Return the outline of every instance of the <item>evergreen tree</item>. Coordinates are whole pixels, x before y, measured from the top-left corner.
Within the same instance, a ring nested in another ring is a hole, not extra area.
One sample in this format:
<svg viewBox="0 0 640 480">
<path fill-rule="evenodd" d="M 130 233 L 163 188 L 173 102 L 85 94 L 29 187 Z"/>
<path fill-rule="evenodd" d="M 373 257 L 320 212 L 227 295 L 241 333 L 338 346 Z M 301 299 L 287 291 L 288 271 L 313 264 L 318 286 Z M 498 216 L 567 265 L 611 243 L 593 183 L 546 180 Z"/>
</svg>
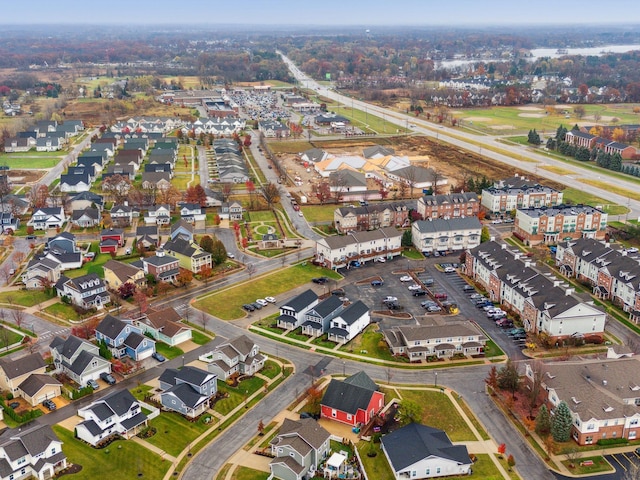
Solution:
<svg viewBox="0 0 640 480">
<path fill-rule="evenodd" d="M 580 126 L 579 128 L 578 124 L 575 124 L 572 129 L 572 131 L 580 131 Z"/>
<path fill-rule="evenodd" d="M 549 137 L 546 144 L 547 149 L 551 150 L 555 150 L 557 147 L 557 142 L 555 138 Z"/>
<path fill-rule="evenodd" d="M 622 158 L 619 153 L 614 153 L 611 157 L 609 168 L 614 171 L 620 171 L 622 167 Z"/>
<path fill-rule="evenodd" d="M 550 430 L 554 440 L 558 442 L 564 442 L 569 441 L 572 422 L 572 416 L 568 405 L 563 401 L 556 407 L 552 421 Z"/>
<path fill-rule="evenodd" d="M 565 136 L 567 132 L 567 129 L 562 125 L 560 125 L 557 130 L 555 138 L 557 142 L 564 142 L 565 140 Z"/>
<path fill-rule="evenodd" d="M 547 435 L 550 431 L 551 425 L 551 421 L 550 417 L 549 412 L 545 404 L 543 404 L 540 408 L 537 415 L 536 420 L 535 431 L 540 435 Z"/>
<path fill-rule="evenodd" d="M 404 231 L 402 236 L 401 239 L 401 245 L 405 247 L 409 247 L 412 246 L 412 234 L 411 230 L 408 230 Z"/>
<path fill-rule="evenodd" d="M 489 230 L 487 226 L 483 226 L 481 232 L 481 244 L 490 240 L 490 234 Z"/>
<path fill-rule="evenodd" d="M 507 363 L 499 370 L 498 375 L 498 385 L 502 390 L 506 390 L 511 391 L 514 396 L 518 389 L 520 380 L 518 371 L 517 367 L 511 360 L 507 360 Z"/>
</svg>

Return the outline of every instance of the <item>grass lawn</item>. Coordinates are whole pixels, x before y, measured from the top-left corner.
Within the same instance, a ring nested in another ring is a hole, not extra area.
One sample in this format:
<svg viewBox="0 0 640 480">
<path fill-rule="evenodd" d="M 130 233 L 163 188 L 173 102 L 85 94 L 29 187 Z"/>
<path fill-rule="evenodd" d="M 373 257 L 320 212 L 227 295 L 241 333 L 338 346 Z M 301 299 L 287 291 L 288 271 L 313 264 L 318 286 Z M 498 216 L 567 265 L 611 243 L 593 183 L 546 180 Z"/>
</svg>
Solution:
<svg viewBox="0 0 640 480">
<path fill-rule="evenodd" d="M 335 279 L 342 278 L 339 274 L 327 269 L 304 262 L 305 264 L 300 264 L 282 269 L 262 277 L 257 278 L 251 281 L 251 289 L 247 288 L 247 284 L 242 284 L 199 299 L 195 304 L 196 308 L 209 312 L 221 319 L 226 320 L 241 318 L 245 313 L 241 308 L 242 304 L 252 302 L 257 298 L 263 298 L 267 296 L 278 296 L 308 282 L 314 277 L 325 276 Z"/>
<path fill-rule="evenodd" d="M 311 344 L 331 349 L 335 348 L 336 344 L 336 343 L 328 340 L 328 334 L 324 334 L 319 337 L 318 337 L 311 341 Z M 352 342 L 356 341 L 356 339 L 355 338 Z"/>
<path fill-rule="evenodd" d="M 576 204 L 583 204 L 592 206 L 596 206 L 600 205 L 603 206 L 606 212 L 611 215 L 619 215 L 627 213 L 628 209 L 624 206 L 613 204 L 611 204 L 606 200 L 591 194 L 585 191 L 572 188 L 563 189 L 563 202 L 570 202 Z"/>
<path fill-rule="evenodd" d="M 145 395 L 150 394 L 153 389 L 153 387 L 149 385 L 143 384 L 130 390 L 133 396 L 137 399 L 141 401 L 144 401 L 145 397 Z"/>
<path fill-rule="evenodd" d="M 209 336 L 204 334 L 194 329 L 192 329 L 192 338 L 191 340 L 195 343 L 199 345 L 203 345 L 207 343 L 213 339 Z"/>
<path fill-rule="evenodd" d="M 102 254 L 98 253 L 95 258 L 91 261 L 85 263 L 80 269 L 70 270 L 65 271 L 65 275 L 71 278 L 76 278 L 80 276 L 85 275 L 89 273 L 93 273 L 97 274 L 100 278 L 104 278 L 104 271 L 103 267 L 106 262 L 112 258 L 110 254 Z M 91 250 L 93 252 L 93 245 Z"/>
<path fill-rule="evenodd" d="M 156 351 L 160 353 L 168 359 L 172 359 L 184 354 L 183 350 L 177 347 L 168 345 L 162 342 L 158 341 L 156 344 Z"/>
<path fill-rule="evenodd" d="M 36 290 L 20 290 L 18 291 L 10 291 L 0 292 L 0 303 L 14 304 L 26 307 L 30 307 L 43 302 L 54 297 L 42 291 Z"/>
<path fill-rule="evenodd" d="M 544 165 L 540 167 L 540 168 L 544 170 L 549 171 L 557 175 L 570 175 L 574 173 L 573 171 L 560 167 L 552 165 Z"/>
<path fill-rule="evenodd" d="M 378 480 L 395 480 L 395 477 L 384 454 L 381 449 L 379 444 L 374 444 L 374 451 L 378 454 L 374 457 L 370 457 L 366 454 L 371 451 L 370 442 L 360 441 L 356 445 L 365 470 L 368 478 Z"/>
<path fill-rule="evenodd" d="M 371 324 L 360 334 L 355 337 L 350 343 L 339 348 L 342 351 L 360 353 L 363 351 L 369 352 L 361 355 L 390 361 L 401 361 L 400 359 L 406 357 L 394 357 L 391 353 L 386 343 L 383 339 L 383 334 L 379 332 L 377 324 Z"/>
<path fill-rule="evenodd" d="M 293 331 L 287 333 L 286 336 L 290 338 L 305 342 L 309 340 L 310 337 L 306 335 L 302 335 L 301 332 L 302 329 L 303 328 L 299 327 Z"/>
<path fill-rule="evenodd" d="M 592 474 L 600 472 L 607 472 L 612 470 L 611 464 L 604 459 L 604 457 L 598 455 L 598 456 L 580 458 L 575 462 L 575 466 L 573 468 L 569 468 L 570 460 L 564 460 L 560 462 L 570 469 L 571 473 L 578 476 Z M 589 466 L 582 465 L 582 462 L 589 461 L 593 461 L 593 465 L 587 465 Z"/>
<path fill-rule="evenodd" d="M 328 205 L 301 206 L 301 210 L 303 213 L 306 220 L 311 223 L 322 222 L 332 222 L 334 219 L 334 212 L 340 205 L 332 204 L 326 204 Z"/>
<path fill-rule="evenodd" d="M 35 169 L 49 169 L 54 167 L 61 161 L 61 157 L 52 157 L 50 153 L 46 152 L 30 152 L 21 157 L 15 154 L 5 155 L 2 156 L 3 165 L 7 165 L 12 169 L 20 169 L 24 168 Z M 47 156 L 41 156 L 42 153 L 47 153 Z"/>
<path fill-rule="evenodd" d="M 257 470 L 242 466 L 237 466 L 235 470 L 231 473 L 231 480 L 265 480 L 269 477 L 270 473 Z"/>
<path fill-rule="evenodd" d="M 174 176 L 171 180 L 172 185 L 179 189 L 181 191 L 186 191 L 188 184 L 192 186 L 199 185 L 200 183 L 200 177 L 197 173 L 192 181 L 192 175 L 178 175 Z"/>
<path fill-rule="evenodd" d="M 474 435 L 464 420 L 459 414 L 446 395 L 436 391 L 415 391 L 403 389 L 400 392 L 404 400 L 410 400 L 422 407 L 422 415 L 420 423 L 436 428 L 444 430 L 453 442 L 460 441 L 472 441 L 476 440 Z"/>
<path fill-rule="evenodd" d="M 476 454 L 477 460 L 472 467 L 473 475 L 484 480 L 501 480 L 504 478 L 488 454 Z"/>
<path fill-rule="evenodd" d="M 581 177 L 583 178 L 578 178 L 578 180 L 589 185 L 602 189 L 606 191 L 615 191 L 621 195 L 631 198 L 635 200 L 640 200 L 640 193 L 636 190 L 631 190 L 619 187 L 613 184 L 604 181 L 594 180 L 587 178 Z M 615 182 L 615 178 L 610 178 L 611 181 Z M 626 213 L 626 210 L 622 213 Z"/>
<path fill-rule="evenodd" d="M 280 365 L 271 360 L 267 360 L 264 367 L 259 373 L 271 379 L 275 378 L 281 371 Z"/>
<path fill-rule="evenodd" d="M 69 462 L 83 466 L 81 471 L 73 475 L 74 480 L 92 480 L 98 478 L 137 478 L 138 474 L 142 474 L 141 478 L 148 479 L 162 479 L 171 465 L 170 462 L 161 462 L 160 457 L 148 449 L 132 441 L 122 440 L 113 443 L 105 449 L 95 449 L 73 437 L 73 432 L 59 426 L 52 426 L 55 432 L 64 445 L 64 452 Z"/>
<path fill-rule="evenodd" d="M 82 317 L 74 310 L 73 306 L 62 303 L 56 303 L 49 306 L 44 309 L 44 313 L 45 312 L 53 316 L 62 320 L 77 321 L 82 320 Z"/>
<path fill-rule="evenodd" d="M 23 335 L 14 332 L 14 331 L 7 329 L 0 325 L 0 349 L 3 349 L 9 345 L 12 345 L 21 341 L 23 337 Z"/>
<path fill-rule="evenodd" d="M 264 387 L 265 381 L 257 377 L 252 377 L 239 383 L 238 387 L 231 387 L 226 382 L 218 381 L 218 391 L 228 393 L 228 397 L 218 401 L 215 403 L 214 410 L 222 415 L 226 415 L 239 405 L 245 401 L 251 394 L 259 389 Z"/>
<path fill-rule="evenodd" d="M 268 210 L 261 211 L 252 211 L 248 212 L 251 222 L 275 222 L 275 217 L 272 211 Z"/>
<path fill-rule="evenodd" d="M 495 344 L 492 340 L 488 340 L 485 346 L 484 353 L 485 351 L 485 357 L 492 357 L 497 356 L 504 355 L 504 353 L 497 344 Z"/>
<path fill-rule="evenodd" d="M 190 443 L 211 426 L 211 423 L 207 424 L 203 419 L 212 415 L 205 415 L 195 422 L 191 422 L 187 420 L 179 414 L 174 412 L 163 412 L 157 417 L 148 422 L 151 426 L 156 428 L 156 434 L 146 439 L 151 444 L 161 449 L 170 455 L 176 456 L 186 448 Z"/>
<path fill-rule="evenodd" d="M 420 260 L 424 259 L 424 257 L 421 252 L 418 252 L 415 248 L 411 247 L 411 248 L 403 250 L 402 255 L 403 256 L 410 259 L 415 259 Z"/>
</svg>

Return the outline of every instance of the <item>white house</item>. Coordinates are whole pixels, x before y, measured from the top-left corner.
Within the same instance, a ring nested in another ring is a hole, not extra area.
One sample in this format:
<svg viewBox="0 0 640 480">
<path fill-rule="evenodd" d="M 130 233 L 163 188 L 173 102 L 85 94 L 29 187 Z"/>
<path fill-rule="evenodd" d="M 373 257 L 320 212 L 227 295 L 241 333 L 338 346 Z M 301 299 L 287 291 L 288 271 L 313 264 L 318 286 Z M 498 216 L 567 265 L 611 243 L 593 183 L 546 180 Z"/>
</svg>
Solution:
<svg viewBox="0 0 640 480">
<path fill-rule="evenodd" d="M 25 430 L 15 429 L 14 433 L 0 441 L 0 457 L 2 465 L 2 480 L 9 479 L 35 478 L 42 480 L 53 478 L 59 472 L 67 467 L 67 459 L 62 450 L 62 443 L 49 425 L 41 425 Z"/>
<path fill-rule="evenodd" d="M 329 329 L 327 330 L 328 340 L 338 343 L 346 343 L 351 340 L 368 326 L 370 322 L 369 308 L 360 300 L 358 300 L 347 307 L 335 317 L 330 320 Z"/>
<path fill-rule="evenodd" d="M 460 217 L 447 220 L 443 219 L 437 219 L 417 221 L 412 224 L 412 243 L 419 251 L 431 253 L 438 251 L 458 251 L 476 247 L 480 244 L 482 225 L 477 217 Z"/>
<path fill-rule="evenodd" d="M 110 303 L 110 297 L 104 282 L 97 274 L 92 273 L 71 279 L 63 275 L 56 284 L 56 289 L 60 297 L 66 296 L 75 304 L 86 309 L 95 308 L 99 310 L 103 308 L 105 304 Z"/>
<path fill-rule="evenodd" d="M 57 336 L 52 341 L 49 346 L 53 359 L 53 363 L 57 373 L 62 373 L 68 376 L 77 383 L 82 386 L 86 385 L 88 380 L 97 380 L 101 373 L 111 373 L 111 363 L 107 360 L 99 355 L 99 347 L 87 341 L 71 335 L 66 340 Z"/>
<path fill-rule="evenodd" d="M 245 335 L 242 335 L 229 342 L 221 344 L 214 350 L 199 357 L 199 360 L 207 363 L 207 368 L 209 372 L 216 374 L 220 380 L 226 380 L 231 376 L 235 374 L 246 375 L 253 375 L 263 367 L 267 357 L 259 353 L 259 346 L 252 341 Z"/>
<path fill-rule="evenodd" d="M 66 223 L 67 219 L 62 206 L 58 207 L 47 207 L 36 209 L 34 209 L 31 219 L 27 222 L 27 226 L 31 226 L 36 230 L 42 230 L 54 228 L 61 228 Z"/>
<path fill-rule="evenodd" d="M 379 258 L 391 259 L 402 254 L 401 242 L 402 232 L 392 227 L 387 227 L 376 230 L 352 232 L 343 236 L 334 236 L 326 237 L 316 242 L 316 261 L 328 268 L 335 269 L 345 267 L 353 260 L 362 263 Z"/>
<path fill-rule="evenodd" d="M 317 294 L 310 289 L 309 289 L 286 301 L 280 305 L 280 314 L 276 319 L 278 327 L 288 330 L 293 330 L 300 326 L 304 319 L 304 313 L 309 309 L 316 306 L 319 300 Z"/>
</svg>

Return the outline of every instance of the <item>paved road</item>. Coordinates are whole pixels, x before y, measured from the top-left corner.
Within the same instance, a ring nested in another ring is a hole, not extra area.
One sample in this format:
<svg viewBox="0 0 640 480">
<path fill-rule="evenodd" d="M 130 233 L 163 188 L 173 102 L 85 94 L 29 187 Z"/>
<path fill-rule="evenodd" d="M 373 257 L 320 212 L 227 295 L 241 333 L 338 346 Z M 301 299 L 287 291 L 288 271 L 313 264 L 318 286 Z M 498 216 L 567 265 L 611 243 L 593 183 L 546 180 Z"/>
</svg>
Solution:
<svg viewBox="0 0 640 480">
<path fill-rule="evenodd" d="M 485 135 L 478 135 L 458 129 L 435 125 L 420 119 L 345 96 L 319 84 L 298 69 L 292 61 L 280 52 L 278 52 L 296 79 L 307 87 L 326 97 L 344 104 L 352 104 L 355 108 L 364 109 L 370 114 L 382 117 L 387 121 L 405 128 L 408 124 L 415 125 L 414 131 L 446 143 L 474 152 L 515 167 L 523 171 L 556 181 L 580 190 L 587 190 L 612 203 L 630 206 L 630 218 L 637 218 L 640 214 L 640 201 L 630 199 L 612 190 L 597 188 L 580 181 L 581 178 L 597 181 L 605 181 L 620 188 L 636 192 L 638 185 L 630 181 L 610 178 L 605 172 L 595 172 L 576 165 L 569 165 L 561 161 L 550 158 L 532 151 L 526 147 L 509 145 L 501 143 L 498 138 Z M 537 167 L 548 165 L 572 171 L 572 175 L 560 175 Z M 494 152 L 485 147 L 497 148 L 517 157 L 525 158 L 529 161 L 521 161 L 509 155 Z"/>
</svg>

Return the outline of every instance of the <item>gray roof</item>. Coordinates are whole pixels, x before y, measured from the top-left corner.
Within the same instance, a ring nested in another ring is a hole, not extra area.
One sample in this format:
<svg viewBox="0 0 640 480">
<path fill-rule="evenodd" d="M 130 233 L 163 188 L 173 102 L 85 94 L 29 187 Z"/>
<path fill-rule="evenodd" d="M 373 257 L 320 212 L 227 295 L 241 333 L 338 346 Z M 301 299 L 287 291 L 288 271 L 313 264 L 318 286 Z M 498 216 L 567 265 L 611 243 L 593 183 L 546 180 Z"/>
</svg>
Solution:
<svg viewBox="0 0 640 480">
<path fill-rule="evenodd" d="M 80 352 L 71 365 L 69 365 L 69 369 L 76 374 L 81 375 L 85 370 L 90 363 L 95 359 L 97 359 L 103 363 L 108 363 L 107 360 L 99 356 L 88 351 L 84 350 L 85 351 Z"/>
<path fill-rule="evenodd" d="M 124 341 L 124 344 L 129 347 L 134 349 L 134 350 L 138 348 L 138 347 L 147 337 L 144 336 L 136 332 L 131 332 Z M 148 340 L 153 342 L 153 340 L 149 339 Z"/>
<path fill-rule="evenodd" d="M 393 470 L 397 472 L 416 463 L 428 457 L 440 457 L 456 462 L 461 465 L 468 465 L 472 463 L 465 445 L 453 445 L 445 432 L 441 430 L 416 423 L 412 423 L 382 437 L 382 443 L 389 459 Z"/>
<path fill-rule="evenodd" d="M 482 228 L 482 225 L 478 218 L 474 216 L 470 217 L 464 217 L 452 218 L 447 220 L 443 219 L 423 220 L 414 222 L 414 224 L 420 233 L 429 233 L 446 232 L 462 230 L 470 230 L 477 229 L 479 232 Z"/>
<path fill-rule="evenodd" d="M 16 378 L 27 373 L 40 369 L 46 365 L 42 357 L 39 353 L 34 353 L 16 359 L 0 358 L 0 365 L 6 376 L 10 379 Z"/>
<path fill-rule="evenodd" d="M 213 377 L 215 378 L 215 376 L 207 371 L 194 367 L 190 366 L 186 366 L 181 369 L 177 372 L 176 378 L 190 384 L 199 386 L 208 381 Z"/>
<path fill-rule="evenodd" d="M 241 354 L 245 356 L 249 354 L 254 346 L 255 346 L 255 342 L 254 342 L 245 335 L 240 335 L 228 343 L 234 349 Z"/>
<path fill-rule="evenodd" d="M 343 302 L 335 295 L 331 295 L 322 301 L 311 309 L 323 318 L 329 315 L 339 309 L 343 306 Z"/>
<path fill-rule="evenodd" d="M 392 148 L 379 145 L 374 145 L 376 146 L 367 147 L 363 149 L 363 156 L 369 159 L 378 154 L 383 156 L 387 156 L 395 154 L 395 150 Z"/>
<path fill-rule="evenodd" d="M 359 372 L 343 381 L 332 379 L 326 390 L 324 395 L 321 401 L 321 405 L 336 409 L 354 415 L 360 410 L 366 410 L 373 395 L 377 389 L 377 385 L 363 372 Z"/>
<path fill-rule="evenodd" d="M 596 213 L 603 213 L 600 209 L 586 205 L 557 205 L 559 206 L 547 207 L 542 207 L 523 209 L 518 209 L 518 212 L 521 212 L 526 215 L 533 218 L 538 218 L 543 216 L 552 217 L 559 215 L 569 216 L 581 214 L 592 215 Z"/>
<path fill-rule="evenodd" d="M 115 339 L 120 333 L 128 324 L 120 319 L 117 318 L 111 315 L 107 315 L 98 325 L 96 328 L 96 331 L 111 339 Z"/>
<path fill-rule="evenodd" d="M 474 192 L 465 192 L 461 193 L 443 194 L 422 196 L 422 201 L 427 205 L 461 204 L 472 202 L 478 202 L 479 200 L 478 195 Z"/>
<path fill-rule="evenodd" d="M 288 307 L 292 309 L 297 312 L 300 312 L 305 309 L 309 307 L 309 305 L 318 299 L 317 294 L 310 289 L 307 290 L 283 303 L 280 307 Z"/>
<path fill-rule="evenodd" d="M 113 393 L 105 397 L 101 401 L 103 402 L 115 413 L 120 416 L 127 412 L 137 401 L 133 396 L 128 390 L 121 390 Z"/>
<path fill-rule="evenodd" d="M 162 393 L 161 395 L 170 394 L 174 395 L 183 403 L 188 407 L 193 409 L 207 400 L 207 396 L 201 395 L 189 385 L 184 383 L 182 383 L 173 386 L 169 389 Z"/>
<path fill-rule="evenodd" d="M 31 397 L 35 395 L 44 387 L 48 385 L 62 385 L 58 380 L 54 378 L 49 375 L 43 374 L 32 374 L 19 385 L 18 388 Z"/>
<path fill-rule="evenodd" d="M 360 300 L 358 300 L 350 305 L 344 310 L 340 313 L 339 317 L 343 319 L 347 324 L 351 325 L 369 311 L 369 307 Z"/>
<path fill-rule="evenodd" d="M 313 419 L 307 419 L 293 420 L 285 418 L 277 437 L 297 435 L 315 449 L 319 449 L 322 445 L 330 436 L 329 432 L 326 430 Z"/>
<path fill-rule="evenodd" d="M 32 456 L 36 456 L 44 453 L 53 441 L 60 441 L 49 425 L 40 425 L 24 431 L 19 430 L 7 440 L 0 443 L 0 448 L 4 449 L 10 459 L 14 461 L 28 453 Z"/>
</svg>

